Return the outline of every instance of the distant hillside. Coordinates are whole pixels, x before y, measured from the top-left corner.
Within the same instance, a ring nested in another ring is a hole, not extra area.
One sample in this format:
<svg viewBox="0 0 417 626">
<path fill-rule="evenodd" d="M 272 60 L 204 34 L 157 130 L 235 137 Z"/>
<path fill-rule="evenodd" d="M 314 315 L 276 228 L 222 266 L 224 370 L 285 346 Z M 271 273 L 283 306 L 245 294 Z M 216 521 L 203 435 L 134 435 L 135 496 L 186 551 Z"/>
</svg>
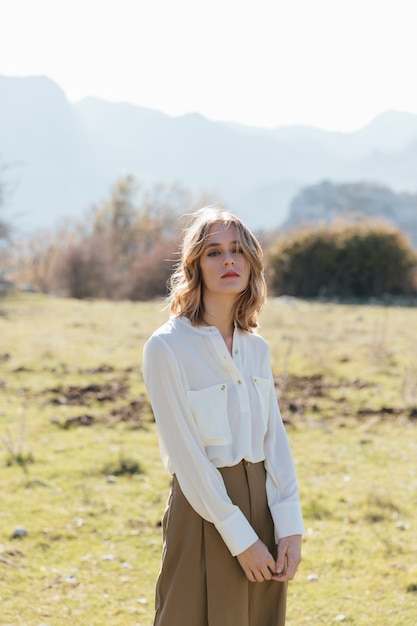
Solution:
<svg viewBox="0 0 417 626">
<path fill-rule="evenodd" d="M 58 217 L 78 216 L 93 203 L 100 202 L 118 177 L 130 173 L 146 183 L 152 181 L 178 182 L 194 191 L 209 191 L 255 228 L 277 227 L 287 219 L 291 199 L 303 188 L 325 179 L 340 183 L 368 180 L 392 188 L 394 192 L 417 193 L 417 115 L 389 111 L 356 133 L 332 133 L 314 128 L 294 126 L 270 130 L 220 122 L 211 122 L 197 113 L 175 118 L 156 111 L 125 103 L 112 104 L 95 98 L 88 98 L 74 105 L 69 103 L 60 87 L 46 77 L 0 77 L 0 161 L 12 167 L 8 172 L 16 188 L 9 201 L 21 227 L 29 229 L 52 224 Z"/>
<path fill-rule="evenodd" d="M 417 248 L 417 194 L 408 194 L 394 193 L 390 188 L 374 183 L 336 184 L 326 181 L 317 185 L 306 187 L 298 193 L 291 203 L 288 217 L 281 228 L 289 230 L 305 225 L 329 224 L 338 217 L 365 217 L 382 219 L 398 227 L 408 235 L 413 246 Z"/>
</svg>

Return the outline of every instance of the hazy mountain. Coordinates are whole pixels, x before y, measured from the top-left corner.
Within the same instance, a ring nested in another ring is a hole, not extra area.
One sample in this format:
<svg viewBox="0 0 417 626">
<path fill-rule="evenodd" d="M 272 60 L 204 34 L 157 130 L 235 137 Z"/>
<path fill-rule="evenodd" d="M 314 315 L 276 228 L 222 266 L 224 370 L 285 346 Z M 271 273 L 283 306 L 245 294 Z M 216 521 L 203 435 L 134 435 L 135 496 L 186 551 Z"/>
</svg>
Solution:
<svg viewBox="0 0 417 626">
<path fill-rule="evenodd" d="M 372 152 L 395 152 L 406 148 L 412 138 L 417 138 L 417 115 L 403 112 L 390 111 L 382 114 L 375 118 L 370 124 L 355 132 L 350 133 L 332 132 L 305 126 L 295 126 L 281 127 L 273 131 L 276 138 L 285 141 L 292 142 L 297 138 L 304 141 L 318 142 L 334 154 L 345 160 L 351 160 L 365 158 Z"/>
<path fill-rule="evenodd" d="M 96 143 L 91 141 L 88 133 L 74 108 L 70 106 L 63 93 L 53 82 L 46 78 L 13 79 L 0 77 L 0 159 L 9 168 L 2 175 L 14 190 L 8 200 L 18 217 L 18 224 L 28 227 L 52 224 L 55 218 L 77 214 L 106 191 L 100 164 L 100 152 Z"/>
<path fill-rule="evenodd" d="M 395 191 L 417 192 L 417 115 L 394 112 L 383 114 L 357 133 L 332 133 L 311 127 L 293 126 L 269 130 L 221 122 L 212 122 L 195 113 L 175 118 L 156 111 L 125 103 L 112 104 L 95 98 L 88 98 L 74 105 L 68 102 L 62 90 L 47 77 L 0 77 L 0 160 L 11 168 L 2 174 L 17 185 L 9 200 L 10 207 L 20 216 L 19 224 L 27 229 L 52 224 L 59 216 L 78 216 L 93 203 L 99 202 L 107 196 L 109 188 L 121 174 L 131 173 L 145 182 L 154 181 L 178 182 L 195 191 L 210 191 L 255 228 L 276 227 L 287 218 L 290 202 L 303 187 L 327 180 L 341 183 L 368 180 L 389 186 Z"/>
<path fill-rule="evenodd" d="M 303 225 L 329 224 L 339 217 L 346 217 L 350 219 L 375 218 L 382 219 L 405 232 L 413 246 L 417 248 L 417 194 L 408 194 L 396 193 L 383 185 L 372 183 L 352 183 L 336 184 L 326 181 L 319 184 L 303 188 L 295 197 L 290 204 L 289 216 L 282 226 L 283 230 L 292 230 Z"/>
</svg>

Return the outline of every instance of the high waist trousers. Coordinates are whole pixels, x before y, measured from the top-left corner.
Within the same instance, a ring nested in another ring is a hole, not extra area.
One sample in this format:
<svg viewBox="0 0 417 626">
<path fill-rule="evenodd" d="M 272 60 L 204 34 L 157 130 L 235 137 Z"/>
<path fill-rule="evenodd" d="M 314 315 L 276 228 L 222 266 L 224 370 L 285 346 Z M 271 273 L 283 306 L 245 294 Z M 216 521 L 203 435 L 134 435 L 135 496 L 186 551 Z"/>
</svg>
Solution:
<svg viewBox="0 0 417 626">
<path fill-rule="evenodd" d="M 286 582 L 268 581 L 252 583 L 246 577 L 236 557 L 233 557 L 213 524 L 206 521 L 197 514 L 184 497 L 177 480 L 174 475 L 162 526 L 163 532 L 162 565 L 156 587 L 154 626 L 285 626 Z M 220 469 L 230 498 L 243 512 L 260 538 L 268 547 L 275 559 L 276 553 L 273 523 L 267 503 L 265 484 L 265 471 L 263 462 L 251 464 L 244 461 L 235 466 Z"/>
</svg>

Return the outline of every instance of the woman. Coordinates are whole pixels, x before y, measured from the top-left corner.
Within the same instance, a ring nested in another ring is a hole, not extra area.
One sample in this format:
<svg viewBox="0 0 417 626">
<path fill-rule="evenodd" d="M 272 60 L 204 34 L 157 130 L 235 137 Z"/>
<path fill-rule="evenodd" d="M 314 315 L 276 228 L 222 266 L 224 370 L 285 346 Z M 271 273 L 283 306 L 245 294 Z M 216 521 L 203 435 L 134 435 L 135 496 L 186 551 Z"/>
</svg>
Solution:
<svg viewBox="0 0 417 626">
<path fill-rule="evenodd" d="M 261 248 L 255 237 L 240 219 L 217 205 L 197 210 L 185 232 L 180 262 L 170 281 L 170 320 L 155 332 L 145 345 L 143 364 L 144 378 L 157 424 L 162 462 L 173 479 L 163 523 L 163 544 L 162 565 L 156 587 L 155 626 L 281 626 L 285 623 L 286 585 L 295 575 L 300 559 L 303 524 L 292 457 L 275 396 L 268 345 L 255 331 L 266 293 Z"/>
</svg>

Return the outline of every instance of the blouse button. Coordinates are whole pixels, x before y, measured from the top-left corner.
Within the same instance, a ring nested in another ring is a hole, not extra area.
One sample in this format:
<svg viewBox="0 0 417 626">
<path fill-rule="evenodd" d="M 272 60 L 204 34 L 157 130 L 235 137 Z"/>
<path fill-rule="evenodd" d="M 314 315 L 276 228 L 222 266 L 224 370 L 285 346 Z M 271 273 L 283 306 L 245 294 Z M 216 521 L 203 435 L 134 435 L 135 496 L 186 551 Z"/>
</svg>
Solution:
<svg viewBox="0 0 417 626">
<path fill-rule="evenodd" d="M 224 384 L 221 386 L 221 390 L 225 390 L 226 386 Z"/>
<path fill-rule="evenodd" d="M 237 382 L 239 385 L 243 383 L 242 382 L 239 378 L 239 380 L 237 380 Z"/>
</svg>

